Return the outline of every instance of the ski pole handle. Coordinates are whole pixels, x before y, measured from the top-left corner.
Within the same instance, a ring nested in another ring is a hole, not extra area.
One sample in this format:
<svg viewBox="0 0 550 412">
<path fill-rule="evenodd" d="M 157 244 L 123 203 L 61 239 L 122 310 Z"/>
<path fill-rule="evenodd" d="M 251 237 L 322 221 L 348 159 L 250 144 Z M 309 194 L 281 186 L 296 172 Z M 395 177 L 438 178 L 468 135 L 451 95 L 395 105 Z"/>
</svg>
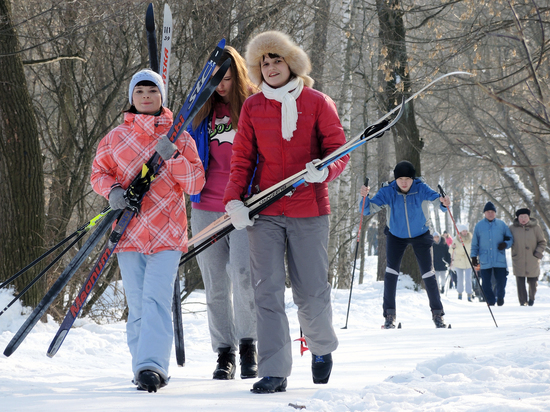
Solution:
<svg viewBox="0 0 550 412">
<path fill-rule="evenodd" d="M 369 179 L 367 176 L 365 179 L 364 186 L 367 187 L 368 187 Z"/>
<path fill-rule="evenodd" d="M 446 197 L 446 193 L 445 192 L 441 186 L 442 185 L 438 184 L 438 188 L 440 192 L 441 197 Z"/>
</svg>

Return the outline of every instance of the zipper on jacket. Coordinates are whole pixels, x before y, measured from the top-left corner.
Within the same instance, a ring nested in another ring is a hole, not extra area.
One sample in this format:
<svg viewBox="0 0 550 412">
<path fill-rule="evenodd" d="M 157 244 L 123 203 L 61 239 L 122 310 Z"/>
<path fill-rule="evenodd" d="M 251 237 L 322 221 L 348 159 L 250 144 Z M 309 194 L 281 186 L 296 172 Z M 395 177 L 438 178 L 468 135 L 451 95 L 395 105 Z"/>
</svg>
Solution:
<svg viewBox="0 0 550 412">
<path fill-rule="evenodd" d="M 404 201 L 405 213 L 405 214 L 407 226 L 409 237 L 410 238 L 412 238 L 410 230 L 409 220 L 407 207 L 407 203 L 406 199 L 407 195 L 405 193 L 403 196 Z"/>
</svg>

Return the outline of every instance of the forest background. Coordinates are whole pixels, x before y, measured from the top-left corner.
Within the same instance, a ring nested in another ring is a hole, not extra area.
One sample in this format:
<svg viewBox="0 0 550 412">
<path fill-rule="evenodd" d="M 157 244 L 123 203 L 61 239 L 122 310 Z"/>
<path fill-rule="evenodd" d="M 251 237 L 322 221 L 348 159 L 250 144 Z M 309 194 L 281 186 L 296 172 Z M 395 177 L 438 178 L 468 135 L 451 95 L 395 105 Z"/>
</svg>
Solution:
<svg viewBox="0 0 550 412">
<path fill-rule="evenodd" d="M 549 63 L 550 3 L 546 0 L 180 0 L 169 4 L 174 18 L 168 108 L 177 113 L 210 52 L 222 37 L 243 54 L 249 38 L 262 31 L 275 29 L 288 33 L 310 54 L 315 88 L 334 98 L 348 139 L 358 134 L 399 103 L 442 74 L 461 70 L 473 74 L 445 78 L 408 105 L 401 120 L 392 131 L 354 151 L 345 173 L 329 185 L 332 212 L 329 250 L 330 264 L 329 280 L 334 287 L 349 288 L 359 219 L 358 189 L 368 175 L 373 194 L 384 181 L 392 180 L 391 171 L 397 161 L 408 159 L 431 187 L 441 184 L 451 197 L 453 217 L 471 228 L 482 218 L 483 204 L 490 199 L 497 207 L 497 216 L 510 225 L 516 209 L 529 206 L 548 238 L 550 234 L 550 115 Z M 90 189 L 89 178 L 96 145 L 109 130 L 120 123 L 127 104 L 127 85 L 134 72 L 149 66 L 144 20 L 148 0 L 0 0 L 0 244 L 0 282 L 13 274 L 100 212 L 108 203 Z M 125 304 L 123 292 L 108 293 L 116 299 L 102 302 L 103 291 L 114 286 L 119 275 L 116 259 L 112 259 L 83 314 L 98 319 L 118 319 Z M 385 266 L 384 214 L 363 220 L 361 241 L 360 254 L 373 253 L 372 241 L 377 234 L 380 278 Z M 83 265 L 66 290 L 48 311 L 59 322 L 97 258 L 98 248 Z M 77 251 L 76 246 L 23 297 L 23 305 L 34 307 Z M 182 300 L 201 284 L 200 272 L 194 259 L 180 269 L 184 285 Z M 420 288 L 421 282 L 413 254 L 408 252 L 401 270 L 411 275 Z M 433 213 L 435 229 L 455 234 L 448 214 Z M 14 282 L 19 291 L 48 263 L 47 259 Z M 157 30 L 162 27 L 163 1 L 154 1 Z"/>
</svg>

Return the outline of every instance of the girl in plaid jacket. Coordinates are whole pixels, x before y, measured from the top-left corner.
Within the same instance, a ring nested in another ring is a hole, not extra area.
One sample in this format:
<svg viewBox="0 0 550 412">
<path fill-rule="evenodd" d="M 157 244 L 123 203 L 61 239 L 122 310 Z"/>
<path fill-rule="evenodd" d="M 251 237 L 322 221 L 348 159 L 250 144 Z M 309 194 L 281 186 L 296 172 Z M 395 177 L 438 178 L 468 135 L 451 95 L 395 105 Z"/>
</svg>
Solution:
<svg viewBox="0 0 550 412">
<path fill-rule="evenodd" d="M 129 309 L 127 324 L 127 339 L 132 359 L 134 381 L 139 389 L 154 390 L 166 385 L 169 379 L 168 371 L 173 335 L 171 308 L 174 283 L 181 254 L 187 251 L 187 224 L 184 193 L 193 194 L 199 193 L 205 183 L 204 170 L 193 140 L 185 130 L 176 142 L 172 143 L 166 136 L 173 122 L 173 113 L 163 106 L 166 97 L 161 76 L 150 70 L 142 70 L 133 76 L 129 89 L 130 109 L 124 113 L 124 122 L 104 137 L 99 144 L 92 168 L 91 183 L 95 192 L 107 198 L 112 209 L 124 209 L 127 205 L 124 196 L 125 190 L 156 150 L 165 161 L 141 203 L 141 210 L 131 221 L 116 248 L 117 256 Z M 180 156 L 173 156 L 177 151 Z"/>
</svg>

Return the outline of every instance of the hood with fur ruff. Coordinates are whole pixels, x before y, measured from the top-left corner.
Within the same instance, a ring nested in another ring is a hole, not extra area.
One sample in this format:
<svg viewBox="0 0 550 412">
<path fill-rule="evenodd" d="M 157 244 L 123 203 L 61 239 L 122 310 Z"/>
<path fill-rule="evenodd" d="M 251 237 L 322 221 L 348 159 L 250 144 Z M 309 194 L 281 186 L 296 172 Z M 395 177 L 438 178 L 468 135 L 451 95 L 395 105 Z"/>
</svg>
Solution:
<svg viewBox="0 0 550 412">
<path fill-rule="evenodd" d="M 311 63 L 307 54 L 287 35 L 281 32 L 275 31 L 267 31 L 256 36 L 248 43 L 245 56 L 248 67 L 250 79 L 258 86 L 262 81 L 261 64 L 263 55 L 271 53 L 276 54 L 284 58 L 292 73 L 302 78 L 305 86 L 312 87 L 314 82 L 312 78 L 307 75 L 311 72 Z"/>
</svg>

